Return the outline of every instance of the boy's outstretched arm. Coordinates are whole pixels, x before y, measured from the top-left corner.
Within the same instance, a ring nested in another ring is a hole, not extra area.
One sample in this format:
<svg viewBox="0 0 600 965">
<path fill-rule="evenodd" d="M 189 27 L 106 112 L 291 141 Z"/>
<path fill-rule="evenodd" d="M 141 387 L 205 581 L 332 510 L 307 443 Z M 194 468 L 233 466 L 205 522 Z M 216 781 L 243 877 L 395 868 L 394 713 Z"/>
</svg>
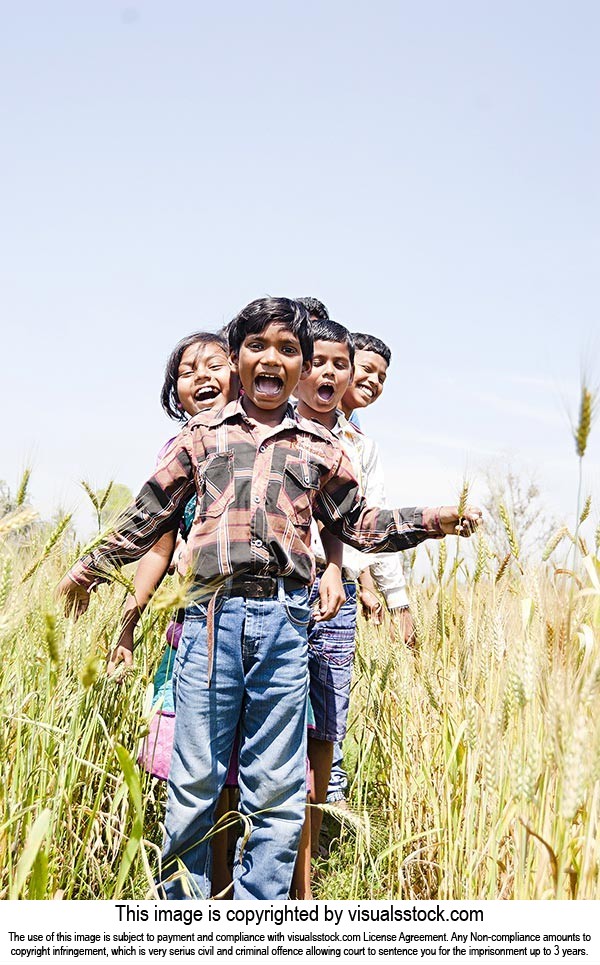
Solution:
<svg viewBox="0 0 600 965">
<path fill-rule="evenodd" d="M 111 653 L 107 663 L 107 673 L 111 675 L 121 662 L 126 666 L 131 666 L 133 661 L 134 631 L 143 612 L 168 570 L 176 544 L 176 530 L 172 530 L 161 537 L 154 546 L 140 561 L 133 582 L 135 594 L 129 594 L 125 602 L 118 641 Z"/>
<path fill-rule="evenodd" d="M 407 507 L 398 509 L 369 508 L 361 495 L 347 456 L 342 452 L 337 464 L 314 503 L 314 515 L 328 529 L 343 541 L 365 552 L 393 552 L 408 549 L 429 538 L 438 538 L 448 535 L 470 536 L 482 521 L 481 509 L 469 506 L 460 517 L 457 506 L 444 506 L 436 508 Z"/>
</svg>

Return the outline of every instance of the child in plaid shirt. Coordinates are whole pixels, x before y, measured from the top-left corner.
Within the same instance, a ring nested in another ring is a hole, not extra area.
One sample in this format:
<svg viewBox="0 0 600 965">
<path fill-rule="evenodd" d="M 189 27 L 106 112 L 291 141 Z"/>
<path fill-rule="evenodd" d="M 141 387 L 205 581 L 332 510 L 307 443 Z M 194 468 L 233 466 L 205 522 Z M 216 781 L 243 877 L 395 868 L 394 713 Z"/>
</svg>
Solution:
<svg viewBox="0 0 600 965">
<path fill-rule="evenodd" d="M 365 507 L 346 455 L 326 429 L 297 415 L 287 402 L 300 379 L 310 373 L 313 345 L 307 310 L 287 298 L 268 298 L 252 302 L 234 319 L 229 331 L 231 364 L 245 390 L 242 399 L 229 405 L 216 417 L 197 415 L 189 422 L 110 537 L 71 569 L 60 585 L 68 600 L 81 609 L 91 586 L 110 575 L 110 567 L 137 559 L 169 528 L 195 490 L 198 503 L 185 554 L 195 584 L 194 600 L 188 607 L 175 667 L 176 733 L 170 774 L 161 880 L 167 898 L 210 896 L 210 851 L 208 837 L 238 725 L 241 733 L 239 767 L 240 806 L 249 834 L 234 868 L 234 899 L 286 899 L 304 815 L 305 785 L 308 595 L 314 576 L 314 560 L 309 543 L 312 513 L 339 538 L 366 551 L 397 551 L 457 531 L 469 536 L 480 520 L 480 511 L 468 509 L 460 520 L 456 508 L 385 510 Z"/>
</svg>

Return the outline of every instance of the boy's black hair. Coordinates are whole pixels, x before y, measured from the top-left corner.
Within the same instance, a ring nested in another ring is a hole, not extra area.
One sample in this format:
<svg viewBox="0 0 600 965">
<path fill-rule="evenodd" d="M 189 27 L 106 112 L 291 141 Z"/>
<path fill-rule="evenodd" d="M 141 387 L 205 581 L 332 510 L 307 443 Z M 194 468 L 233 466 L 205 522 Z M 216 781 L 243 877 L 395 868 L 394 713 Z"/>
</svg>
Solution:
<svg viewBox="0 0 600 965">
<path fill-rule="evenodd" d="M 312 323 L 305 307 L 292 299 L 281 297 L 267 297 L 250 302 L 232 321 L 228 327 L 229 349 L 236 357 L 244 340 L 248 335 L 261 333 L 271 322 L 278 322 L 299 340 L 304 361 L 311 361 L 313 356 L 313 344 Z"/>
<path fill-rule="evenodd" d="M 312 320 L 313 338 L 315 342 L 318 340 L 345 344 L 347 347 L 351 365 L 354 365 L 355 349 L 355 343 L 353 335 L 342 325 L 328 318 L 327 319 Z"/>
<path fill-rule="evenodd" d="M 312 319 L 323 320 L 329 318 L 329 312 L 325 304 L 313 297 L 302 297 L 295 300 L 304 307 Z"/>
<path fill-rule="evenodd" d="M 179 421 L 184 421 L 187 417 L 180 407 L 177 391 L 177 384 L 179 368 L 183 354 L 191 346 L 195 344 L 206 346 L 212 344 L 218 345 L 228 354 L 227 338 L 220 332 L 197 332 L 187 336 L 178 343 L 171 353 L 166 364 L 164 381 L 161 393 L 161 405 L 169 417 Z"/>
<path fill-rule="evenodd" d="M 367 333 L 353 333 L 355 349 L 359 350 L 370 351 L 380 355 L 389 367 L 391 360 L 391 350 L 385 343 L 378 338 Z"/>
</svg>

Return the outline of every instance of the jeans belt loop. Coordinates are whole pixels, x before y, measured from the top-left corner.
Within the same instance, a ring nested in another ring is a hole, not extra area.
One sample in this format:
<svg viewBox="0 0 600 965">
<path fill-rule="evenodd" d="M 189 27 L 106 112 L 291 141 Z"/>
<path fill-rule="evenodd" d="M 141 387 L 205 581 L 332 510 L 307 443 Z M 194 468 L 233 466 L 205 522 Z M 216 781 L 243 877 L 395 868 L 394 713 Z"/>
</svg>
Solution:
<svg viewBox="0 0 600 965">
<path fill-rule="evenodd" d="M 285 603 L 285 582 L 283 577 L 277 577 L 277 595 L 279 603 Z"/>
<path fill-rule="evenodd" d="M 210 599 L 207 610 L 207 655 L 208 661 L 207 678 L 207 688 L 210 688 L 212 676 L 214 659 L 214 626 L 215 606 L 217 598 L 222 588 L 220 585 Z"/>
</svg>

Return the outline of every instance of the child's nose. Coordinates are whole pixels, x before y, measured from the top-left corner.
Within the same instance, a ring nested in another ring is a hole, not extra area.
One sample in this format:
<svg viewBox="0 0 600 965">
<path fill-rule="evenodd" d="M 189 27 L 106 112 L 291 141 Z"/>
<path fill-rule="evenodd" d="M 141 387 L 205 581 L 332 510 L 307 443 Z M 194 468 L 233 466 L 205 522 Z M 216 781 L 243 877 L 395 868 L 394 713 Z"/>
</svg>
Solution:
<svg viewBox="0 0 600 965">
<path fill-rule="evenodd" d="M 277 349 L 273 346 L 269 346 L 271 347 L 266 348 L 262 358 L 263 362 L 270 364 L 276 364 L 279 360 Z"/>
</svg>

